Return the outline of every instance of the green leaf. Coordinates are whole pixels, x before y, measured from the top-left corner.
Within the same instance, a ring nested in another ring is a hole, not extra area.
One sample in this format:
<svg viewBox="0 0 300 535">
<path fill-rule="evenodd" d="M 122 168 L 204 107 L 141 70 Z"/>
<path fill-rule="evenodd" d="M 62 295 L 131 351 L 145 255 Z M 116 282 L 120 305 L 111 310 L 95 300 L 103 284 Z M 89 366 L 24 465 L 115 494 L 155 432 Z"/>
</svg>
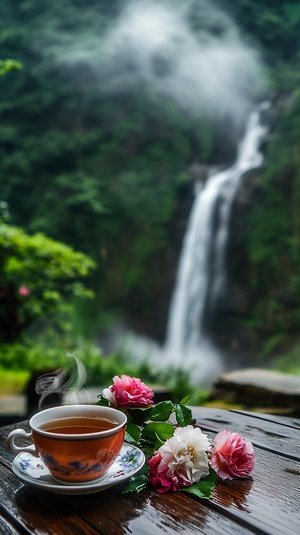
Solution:
<svg viewBox="0 0 300 535">
<path fill-rule="evenodd" d="M 184 397 L 179 403 L 181 405 L 186 405 L 190 399 L 190 396 L 188 395 Z"/>
<path fill-rule="evenodd" d="M 146 458 L 146 464 L 155 453 L 155 451 L 159 448 L 154 447 L 150 447 L 146 445 L 143 445 L 143 448 L 142 448 Z"/>
<path fill-rule="evenodd" d="M 140 429 L 135 423 L 131 422 L 127 424 L 125 436 L 125 441 L 130 443 L 137 444 L 139 443 L 140 439 L 141 432 Z"/>
<path fill-rule="evenodd" d="M 210 473 L 205 479 L 201 480 L 197 483 L 195 483 L 189 487 L 184 487 L 178 490 L 196 495 L 198 498 L 205 499 L 210 499 L 212 496 L 212 492 L 218 480 L 218 476 L 216 472 L 210 467 Z"/>
<path fill-rule="evenodd" d="M 138 493 L 144 490 L 147 486 L 149 482 L 148 476 L 147 474 L 147 470 L 144 470 L 135 476 L 131 477 L 128 484 L 127 485 L 122 491 L 123 494 L 131 492 L 136 492 Z"/>
<path fill-rule="evenodd" d="M 152 408 L 153 407 L 149 408 L 135 408 L 127 409 L 127 412 L 130 420 L 134 421 L 136 425 L 142 425 L 145 421 L 149 419 L 149 413 L 151 412 Z"/>
<path fill-rule="evenodd" d="M 148 419 L 154 421 L 167 421 L 174 409 L 174 405 L 172 402 L 168 400 L 169 401 L 163 401 L 159 403 L 158 403 L 153 407 L 151 409 L 148 416 Z"/>
<path fill-rule="evenodd" d="M 174 433 L 174 427 L 171 423 L 163 422 L 151 422 L 145 426 L 142 432 L 143 437 L 154 440 L 154 439 L 158 438 L 160 441 L 164 441 L 171 437 Z"/>
<path fill-rule="evenodd" d="M 176 418 L 178 425 L 182 427 L 192 424 L 193 419 L 192 414 L 192 410 L 187 407 L 184 405 L 181 404 L 177 405 L 175 410 Z"/>
<path fill-rule="evenodd" d="M 0 60 L 0 75 L 2 75 L 9 71 L 15 70 L 19 70 L 22 68 L 22 64 L 19 61 L 10 59 L 6 59 L 4 60 Z"/>
<path fill-rule="evenodd" d="M 96 402 L 96 405 L 105 406 L 109 406 L 109 402 L 106 398 L 101 395 L 99 397 L 98 395 L 99 401 Z"/>
</svg>

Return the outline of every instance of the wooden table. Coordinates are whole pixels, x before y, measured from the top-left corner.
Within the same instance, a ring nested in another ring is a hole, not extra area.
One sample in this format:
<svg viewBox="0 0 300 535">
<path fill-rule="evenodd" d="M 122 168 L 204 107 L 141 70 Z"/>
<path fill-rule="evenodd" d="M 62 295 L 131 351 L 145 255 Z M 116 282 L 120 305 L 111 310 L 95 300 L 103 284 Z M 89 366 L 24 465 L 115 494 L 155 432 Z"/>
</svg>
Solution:
<svg viewBox="0 0 300 535">
<path fill-rule="evenodd" d="M 5 438 L 14 427 L 21 427 L 20 423 L 0 428 L 0 534 L 11 535 L 22 534 L 47 535 L 117 535 L 121 534 L 146 535 L 201 534 L 210 535 L 234 535 L 249 534 L 288 535 L 300 533 L 300 420 L 263 414 L 200 408 L 193 407 L 193 414 L 202 430 L 212 436 L 218 431 L 226 428 L 240 433 L 244 438 L 252 441 L 256 455 L 256 466 L 251 479 L 219 483 L 215 489 L 213 499 L 200 501 L 183 492 L 169 493 L 161 495 L 150 489 L 141 493 L 122 494 L 122 486 L 118 485 L 102 492 L 80 496 L 59 495 L 24 484 L 12 473 L 11 463 L 15 454 L 7 449 Z M 26 428 L 26 422 L 21 426 Z"/>
</svg>

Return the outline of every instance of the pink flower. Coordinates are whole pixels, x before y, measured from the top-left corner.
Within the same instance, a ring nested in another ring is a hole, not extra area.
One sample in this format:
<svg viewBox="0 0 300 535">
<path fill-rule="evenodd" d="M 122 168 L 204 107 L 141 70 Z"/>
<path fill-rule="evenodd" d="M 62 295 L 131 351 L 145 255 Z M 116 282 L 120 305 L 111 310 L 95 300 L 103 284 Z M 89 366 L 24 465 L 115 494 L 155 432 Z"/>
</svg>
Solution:
<svg viewBox="0 0 300 535">
<path fill-rule="evenodd" d="M 19 294 L 23 297 L 28 297 L 30 294 L 31 293 L 29 288 L 25 286 L 20 286 L 19 289 Z"/>
<path fill-rule="evenodd" d="M 169 490 L 176 490 L 184 486 L 188 487 L 206 477 L 209 473 L 209 465 L 207 453 L 211 446 L 206 435 L 198 428 L 188 425 L 189 426 L 175 429 L 174 435 L 161 446 L 155 456 L 151 458 L 148 463 L 149 469 L 149 479 L 151 483 L 157 491 L 163 493 Z"/>
<path fill-rule="evenodd" d="M 158 453 L 148 461 L 149 471 L 149 478 L 150 482 L 155 489 L 160 493 L 164 493 L 170 490 L 175 491 L 182 486 L 176 476 L 168 473 L 168 465 L 165 463 L 163 463 L 163 457 Z"/>
<path fill-rule="evenodd" d="M 113 385 L 103 390 L 103 396 L 109 401 L 112 406 L 117 407 L 121 406 L 130 408 L 144 408 L 154 404 L 153 403 L 152 399 L 155 393 L 138 378 L 132 378 L 126 375 L 122 375 L 121 377 L 115 376 L 113 379 Z"/>
<path fill-rule="evenodd" d="M 224 479 L 245 478 L 249 476 L 255 465 L 255 456 L 252 443 L 243 439 L 238 433 L 232 433 L 227 430 L 217 433 L 214 440 L 214 444 L 211 450 L 211 458 L 210 463 L 212 467 L 217 473 L 220 479 Z"/>
</svg>

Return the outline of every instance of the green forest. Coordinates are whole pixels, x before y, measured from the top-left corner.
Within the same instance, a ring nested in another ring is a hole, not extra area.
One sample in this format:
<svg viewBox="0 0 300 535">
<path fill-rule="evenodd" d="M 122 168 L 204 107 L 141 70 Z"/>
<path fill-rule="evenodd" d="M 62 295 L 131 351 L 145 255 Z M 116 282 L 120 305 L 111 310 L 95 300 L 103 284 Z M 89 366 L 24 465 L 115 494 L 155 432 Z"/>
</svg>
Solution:
<svg viewBox="0 0 300 535">
<path fill-rule="evenodd" d="M 91 375 L 110 373 L 116 365 L 116 354 L 100 363 L 101 349 L 95 344 L 98 334 L 124 317 L 129 327 L 161 342 L 165 337 L 166 318 L 187 219 L 193 201 L 195 181 L 191 168 L 196 163 L 203 168 L 230 165 L 235 159 L 238 143 L 251 107 L 267 99 L 272 104 L 265 118 L 268 127 L 263 166 L 245 180 L 244 205 L 237 194 L 229 248 L 229 272 L 236 287 L 244 290 L 243 306 L 230 303 L 228 309 L 216 312 L 209 325 L 210 335 L 227 349 L 232 338 L 237 339 L 241 351 L 257 356 L 257 362 L 276 362 L 277 367 L 297 374 L 300 370 L 300 1 L 254 0 L 167 0 L 157 3 L 164 9 L 156 27 L 148 16 L 147 32 L 135 25 L 145 12 L 151 15 L 153 2 L 116 0 L 0 0 L 0 368 L 25 370 L 67 363 L 66 352 L 77 352 L 89 366 Z M 217 72 L 203 63 L 205 77 L 188 71 L 189 55 L 179 64 L 180 50 L 210 50 L 211 44 L 224 52 L 224 69 Z M 180 68 L 184 78 L 177 80 L 170 75 Z M 221 81 L 207 89 L 208 79 L 216 80 Z M 165 27 L 169 40 L 163 38 L 160 30 Z M 234 64 L 228 60 L 234 48 Z"/>
</svg>

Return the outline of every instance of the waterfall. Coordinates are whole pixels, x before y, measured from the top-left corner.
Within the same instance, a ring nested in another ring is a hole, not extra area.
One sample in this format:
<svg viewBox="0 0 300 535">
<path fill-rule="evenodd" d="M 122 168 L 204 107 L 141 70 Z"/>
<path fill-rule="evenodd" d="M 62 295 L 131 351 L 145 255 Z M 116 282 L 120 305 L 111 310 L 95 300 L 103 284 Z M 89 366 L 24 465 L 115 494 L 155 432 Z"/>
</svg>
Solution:
<svg viewBox="0 0 300 535">
<path fill-rule="evenodd" d="M 200 374 L 202 365 L 199 361 L 199 353 L 205 353 L 206 364 L 210 365 L 211 369 L 220 368 L 220 361 L 205 338 L 203 329 L 204 315 L 208 307 L 212 306 L 222 294 L 226 286 L 226 273 L 225 264 L 229 225 L 232 204 L 238 187 L 244 173 L 249 170 L 261 166 L 263 159 L 262 155 L 259 151 L 260 143 L 266 132 L 260 121 L 261 110 L 268 105 L 262 104 L 259 108 L 254 110 L 249 118 L 244 137 L 239 146 L 236 161 L 232 167 L 210 175 L 203 188 L 198 188 L 188 224 L 178 268 L 175 288 L 171 303 L 164 351 L 169 362 L 178 367 L 195 363 L 200 364 Z"/>
<path fill-rule="evenodd" d="M 162 347 L 152 340 L 134 334 L 128 335 L 122 347 L 131 355 L 138 359 L 145 358 L 158 368 L 174 368 L 187 370 L 193 383 L 206 389 L 225 368 L 224 357 L 205 336 L 204 323 L 205 315 L 224 294 L 226 289 L 226 253 L 232 204 L 237 190 L 245 172 L 260 166 L 264 159 L 259 149 L 267 129 L 260 123 L 261 110 L 269 105 L 262 104 L 250 114 L 243 139 L 238 148 L 236 161 L 230 168 L 211 174 L 202 188 L 198 187 L 187 226 L 177 272 L 176 283 L 171 302 L 168 319 L 166 341 Z M 229 366 L 235 365 L 232 361 Z"/>
</svg>

